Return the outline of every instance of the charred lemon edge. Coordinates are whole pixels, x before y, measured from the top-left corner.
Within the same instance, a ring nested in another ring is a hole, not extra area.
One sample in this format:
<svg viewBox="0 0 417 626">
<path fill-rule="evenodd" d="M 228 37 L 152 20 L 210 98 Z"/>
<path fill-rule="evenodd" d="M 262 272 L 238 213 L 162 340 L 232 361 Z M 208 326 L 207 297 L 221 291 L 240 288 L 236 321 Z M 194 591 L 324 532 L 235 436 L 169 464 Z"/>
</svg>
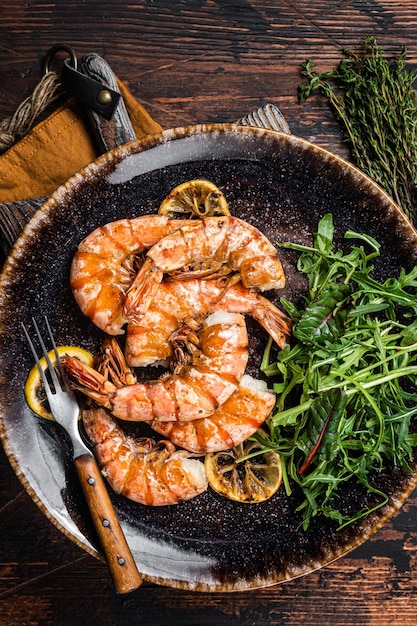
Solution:
<svg viewBox="0 0 417 626">
<path fill-rule="evenodd" d="M 216 216 L 230 216 L 228 203 L 224 195 L 216 185 L 210 181 L 203 179 L 195 179 L 181 183 L 175 187 L 165 198 L 162 202 L 159 208 L 158 213 L 172 218 L 182 216 L 202 218 Z M 200 212 L 199 208 L 200 203 L 205 205 L 205 210 Z M 206 204 L 213 205 L 207 207 Z"/>
<path fill-rule="evenodd" d="M 219 494 L 231 500 L 242 503 L 253 504 L 263 502 L 271 498 L 278 490 L 282 482 L 282 468 L 280 455 L 272 450 L 264 451 L 258 455 L 244 460 L 240 469 L 247 476 L 248 471 L 253 470 L 257 465 L 258 473 L 262 473 L 261 467 L 269 468 L 270 474 L 273 467 L 276 471 L 273 480 L 263 483 L 263 492 L 247 493 L 244 489 L 244 481 L 232 481 L 236 476 L 236 459 L 246 456 L 257 447 L 262 447 L 255 442 L 248 440 L 228 450 L 209 453 L 205 456 L 204 464 L 208 481 L 212 489 Z M 225 463 L 220 466 L 217 462 L 221 456 L 230 458 L 230 464 Z M 225 472 L 235 472 L 230 478 L 225 477 Z M 265 458 L 269 459 L 269 462 L 265 462 Z"/>
<path fill-rule="evenodd" d="M 26 401 L 31 410 L 38 415 L 46 419 L 51 420 L 55 419 L 46 407 L 45 402 L 42 398 L 40 391 L 43 386 L 38 368 L 35 363 L 26 380 L 24 387 L 24 393 Z M 93 355 L 85 349 L 79 347 L 63 345 L 65 346 L 57 346 L 57 350 L 60 357 L 64 357 L 66 353 L 79 359 L 86 364 L 91 366 L 93 362 Z M 52 349 L 47 353 L 53 365 L 56 363 L 55 353 Z M 41 366 L 44 371 L 47 369 L 46 357 L 39 358 Z"/>
</svg>

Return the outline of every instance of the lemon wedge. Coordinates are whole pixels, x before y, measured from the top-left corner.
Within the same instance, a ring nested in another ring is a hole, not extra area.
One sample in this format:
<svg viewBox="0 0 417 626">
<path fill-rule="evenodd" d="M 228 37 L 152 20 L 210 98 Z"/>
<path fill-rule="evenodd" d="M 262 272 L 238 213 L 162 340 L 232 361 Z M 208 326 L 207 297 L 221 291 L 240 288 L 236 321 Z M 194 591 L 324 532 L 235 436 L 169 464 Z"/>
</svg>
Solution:
<svg viewBox="0 0 417 626">
<path fill-rule="evenodd" d="M 53 416 L 50 412 L 43 385 L 37 365 L 35 364 L 32 368 L 29 374 L 24 387 L 24 392 L 26 400 L 31 410 L 40 416 L 46 419 L 53 420 Z M 82 348 L 70 346 L 58 346 L 57 350 L 60 357 L 61 358 L 68 354 L 77 358 L 83 362 L 91 366 L 93 361 L 93 355 Z M 52 349 L 48 354 L 52 364 L 56 364 L 55 352 Z M 47 368 L 46 357 L 41 357 L 40 363 L 44 372 Z"/>
<path fill-rule="evenodd" d="M 199 218 L 204 218 L 213 216 L 230 215 L 226 198 L 214 183 L 203 179 L 195 179 L 180 184 L 171 191 L 161 204 L 158 213 L 173 218 L 177 217 L 188 218 L 196 217 Z"/>
<path fill-rule="evenodd" d="M 282 473 L 280 457 L 275 451 L 260 452 L 263 448 L 256 442 L 247 440 L 241 444 L 229 450 L 207 454 L 205 458 L 205 468 L 209 484 L 216 492 L 232 500 L 243 503 L 257 503 L 265 501 L 274 495 L 282 482 Z M 261 452 L 240 462 L 240 458 L 256 453 Z"/>
</svg>

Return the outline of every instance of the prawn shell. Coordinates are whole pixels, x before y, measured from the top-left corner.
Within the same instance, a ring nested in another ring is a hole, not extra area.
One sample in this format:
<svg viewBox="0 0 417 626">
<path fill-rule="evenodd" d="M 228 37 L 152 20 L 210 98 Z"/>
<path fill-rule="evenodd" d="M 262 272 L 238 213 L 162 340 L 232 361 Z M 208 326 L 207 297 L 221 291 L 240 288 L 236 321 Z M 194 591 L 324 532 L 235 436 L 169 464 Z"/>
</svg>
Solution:
<svg viewBox="0 0 417 626">
<path fill-rule="evenodd" d="M 171 272 L 198 263 L 204 262 L 208 264 L 212 259 L 214 270 L 223 265 L 227 265 L 230 271 L 239 271 L 243 261 L 251 258 L 264 257 L 275 257 L 277 266 L 280 270 L 280 276 L 283 277 L 283 270 L 274 246 L 257 228 L 238 218 L 232 216 L 226 217 L 209 217 L 184 226 L 166 236 L 149 249 L 147 255 L 153 262 L 156 267 L 165 272 Z"/>
<path fill-rule="evenodd" d="M 203 454 L 229 449 L 241 443 L 256 432 L 265 421 L 275 405 L 275 394 L 267 389 L 263 383 L 245 374 L 239 387 L 229 399 L 214 412 L 212 416 L 190 422 L 163 423 L 152 422 L 148 423 L 156 432 L 166 437 L 176 445 L 194 453 Z"/>
<path fill-rule="evenodd" d="M 238 283 L 226 289 L 216 280 L 203 280 L 192 278 L 184 280 L 164 280 L 159 287 L 155 298 L 146 313 L 138 323 L 129 323 L 127 327 L 125 347 L 126 362 L 132 367 L 144 367 L 150 365 L 164 365 L 173 355 L 172 346 L 169 341 L 169 336 L 190 318 L 196 319 L 218 310 L 224 310 L 233 313 L 248 314 L 259 322 L 281 348 L 285 346 L 291 331 L 291 322 L 287 316 L 268 300 L 253 289 L 249 289 Z"/>
<path fill-rule="evenodd" d="M 164 506 L 177 504 L 184 500 L 188 500 L 204 492 L 208 485 L 203 463 L 195 459 L 189 459 L 186 452 L 177 452 L 175 446 L 169 441 L 156 442 L 150 438 L 135 439 L 126 435 L 111 415 L 102 406 L 84 410 L 82 415 L 84 427 L 89 438 L 94 447 L 94 452 L 103 474 L 114 491 L 138 503 L 153 506 Z"/>
<path fill-rule="evenodd" d="M 81 241 L 71 263 L 70 276 L 70 285 L 75 299 L 81 310 L 98 328 L 111 335 L 117 335 L 125 333 L 123 327 L 127 321 L 123 309 L 127 291 L 133 282 L 136 273 L 132 265 L 133 257 L 148 249 L 169 233 L 188 223 L 189 220 L 171 220 L 165 216 L 152 214 L 129 219 L 122 219 L 111 222 L 97 228 Z"/>
<path fill-rule="evenodd" d="M 114 339 L 104 341 L 106 361 L 95 364 L 99 371 L 67 355 L 64 364 L 74 388 L 94 400 L 100 405 L 110 409 L 114 416 L 124 420 L 135 421 L 149 421 L 154 419 L 164 421 L 184 421 L 196 419 L 211 415 L 235 390 L 244 374 L 248 359 L 248 336 L 244 317 L 239 314 L 231 314 L 221 310 L 207 317 L 197 335 L 193 329 L 189 334 L 190 328 L 181 330 L 178 341 L 185 342 L 185 347 L 192 350 L 190 356 L 184 354 L 185 362 L 179 365 L 179 373 L 166 374 L 156 381 L 136 382 L 136 378 L 127 366 L 118 342 Z"/>
<path fill-rule="evenodd" d="M 227 217 L 223 216 L 191 221 L 163 237 L 148 250 L 145 260 L 128 291 L 124 305 L 124 313 L 127 320 L 137 322 L 144 316 L 156 295 L 165 273 L 184 279 L 195 277 L 205 278 L 224 277 L 230 274 L 229 279 L 230 285 L 241 279 L 245 286 L 262 290 L 281 287 L 286 284 L 282 266 L 274 246 L 258 229 L 245 221 L 231 216 Z M 263 265 L 259 258 L 269 259 Z M 255 284 L 251 284 L 251 278 L 255 280 Z"/>
</svg>

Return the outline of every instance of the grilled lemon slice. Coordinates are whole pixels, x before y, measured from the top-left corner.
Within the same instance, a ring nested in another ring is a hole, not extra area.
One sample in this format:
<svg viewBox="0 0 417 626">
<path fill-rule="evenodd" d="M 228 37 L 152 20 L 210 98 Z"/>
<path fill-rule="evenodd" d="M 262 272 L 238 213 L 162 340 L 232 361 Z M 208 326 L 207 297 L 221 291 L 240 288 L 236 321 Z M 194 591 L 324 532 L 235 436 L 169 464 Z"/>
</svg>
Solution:
<svg viewBox="0 0 417 626">
<path fill-rule="evenodd" d="M 280 458 L 276 452 L 272 451 L 259 452 L 263 449 L 259 443 L 248 440 L 229 450 L 207 454 L 205 458 L 205 469 L 210 486 L 218 493 L 234 501 L 245 503 L 258 503 L 266 500 L 276 493 L 282 481 L 282 474 Z M 240 458 L 253 455 L 243 461 L 239 462 Z"/>
<path fill-rule="evenodd" d="M 30 408 L 37 414 L 46 419 L 53 420 L 53 416 L 50 412 L 46 396 L 37 365 L 35 364 L 32 368 L 29 374 L 24 387 L 24 392 L 26 400 Z M 60 357 L 64 357 L 66 353 L 77 358 L 83 362 L 91 366 L 93 361 L 93 356 L 87 351 L 79 347 L 67 346 L 58 346 L 57 350 Z M 48 354 L 52 364 L 56 365 L 56 359 L 53 349 Z M 41 366 L 44 371 L 47 369 L 47 363 L 45 357 L 41 357 L 40 362 Z"/>
<path fill-rule="evenodd" d="M 226 198 L 214 183 L 203 179 L 196 179 L 182 183 L 173 189 L 163 201 L 160 206 L 158 213 L 173 218 L 177 217 L 188 218 L 196 217 L 199 218 L 204 218 L 213 216 L 230 215 Z"/>
</svg>

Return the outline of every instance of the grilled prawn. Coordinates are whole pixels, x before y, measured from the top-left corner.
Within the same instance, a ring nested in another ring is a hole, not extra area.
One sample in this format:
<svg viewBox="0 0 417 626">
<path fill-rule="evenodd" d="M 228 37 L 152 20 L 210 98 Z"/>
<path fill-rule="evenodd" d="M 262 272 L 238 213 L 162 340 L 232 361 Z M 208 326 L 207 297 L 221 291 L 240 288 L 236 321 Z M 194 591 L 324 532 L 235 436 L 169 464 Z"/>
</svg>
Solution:
<svg viewBox="0 0 417 626">
<path fill-rule="evenodd" d="M 282 266 L 274 246 L 258 229 L 242 220 L 231 216 L 223 216 L 191 221 L 163 237 L 148 250 L 145 260 L 127 294 L 124 304 L 124 316 L 130 321 L 138 321 L 143 316 L 155 295 L 164 275 L 168 274 L 178 279 L 197 278 L 222 278 L 228 286 L 241 280 L 244 286 L 262 291 L 274 288 L 282 289 L 285 285 L 285 278 Z"/>
<path fill-rule="evenodd" d="M 216 280 L 189 279 L 184 281 L 178 280 L 163 280 L 148 310 L 138 323 L 129 323 L 126 330 L 125 356 L 127 363 L 132 367 L 142 367 L 150 365 L 167 363 L 173 356 L 172 345 L 169 338 L 179 327 L 190 319 L 197 319 L 217 310 L 223 310 L 233 313 L 247 314 L 253 317 L 268 333 L 281 349 L 285 346 L 291 331 L 291 321 L 276 306 L 253 289 L 249 289 L 238 283 L 225 290 Z"/>
<path fill-rule="evenodd" d="M 126 435 L 111 415 L 102 406 L 83 410 L 82 416 L 86 432 L 93 446 L 98 463 L 106 479 L 114 490 L 127 498 L 146 505 L 158 506 L 176 504 L 181 501 L 190 499 L 204 492 L 207 488 L 207 480 L 203 463 L 190 457 L 192 455 L 184 450 L 177 450 L 172 442 L 164 440 L 157 442 L 151 438 L 135 439 Z"/>
<path fill-rule="evenodd" d="M 115 416 L 125 420 L 138 421 L 181 421 L 197 419 L 210 415 L 233 394 L 244 373 L 248 358 L 248 337 L 243 315 L 220 311 L 206 317 L 199 330 L 187 326 L 177 330 L 171 338 L 176 364 L 173 372 L 151 382 L 136 382 L 133 374 L 127 366 L 117 341 L 113 338 L 108 347 L 107 373 L 95 370 L 69 355 L 65 357 L 64 363 L 76 389 L 111 411 Z"/>
<path fill-rule="evenodd" d="M 82 311 L 97 326 L 108 334 L 115 335 L 122 334 L 126 321 L 123 308 L 127 292 L 133 282 L 138 270 L 138 256 L 172 231 L 186 224 L 190 220 L 173 220 L 161 215 L 147 215 L 131 219 L 122 219 L 109 223 L 94 230 L 80 243 L 72 261 L 70 276 L 70 284 L 75 298 Z"/>
<path fill-rule="evenodd" d="M 166 437 L 174 444 L 194 453 L 203 454 L 229 449 L 241 443 L 257 431 L 267 418 L 274 407 L 275 401 L 275 394 L 267 389 L 266 383 L 255 379 L 248 375 L 244 375 L 239 386 L 229 399 L 216 410 L 211 416 L 189 422 L 150 422 L 150 426 L 158 433 Z"/>
</svg>

